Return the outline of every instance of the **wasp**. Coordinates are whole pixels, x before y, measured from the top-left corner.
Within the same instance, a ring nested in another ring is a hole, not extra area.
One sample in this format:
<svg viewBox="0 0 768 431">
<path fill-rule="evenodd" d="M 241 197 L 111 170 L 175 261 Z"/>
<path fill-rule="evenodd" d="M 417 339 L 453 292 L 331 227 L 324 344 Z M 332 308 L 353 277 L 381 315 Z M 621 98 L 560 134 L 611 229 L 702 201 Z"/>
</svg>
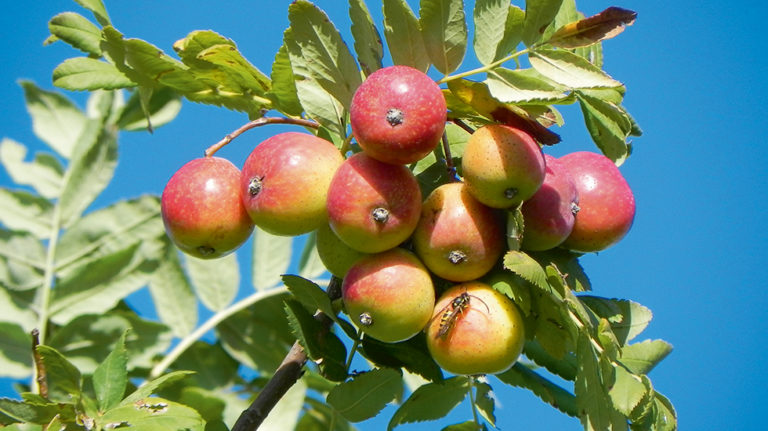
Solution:
<svg viewBox="0 0 768 431">
<path fill-rule="evenodd" d="M 452 299 L 450 303 L 443 308 L 440 313 L 440 320 L 438 330 L 436 334 L 436 338 L 445 338 L 453 327 L 462 313 L 469 307 L 472 296 L 484 304 L 488 311 L 488 307 L 483 300 L 473 295 L 469 294 L 465 291 L 458 296 Z"/>
</svg>

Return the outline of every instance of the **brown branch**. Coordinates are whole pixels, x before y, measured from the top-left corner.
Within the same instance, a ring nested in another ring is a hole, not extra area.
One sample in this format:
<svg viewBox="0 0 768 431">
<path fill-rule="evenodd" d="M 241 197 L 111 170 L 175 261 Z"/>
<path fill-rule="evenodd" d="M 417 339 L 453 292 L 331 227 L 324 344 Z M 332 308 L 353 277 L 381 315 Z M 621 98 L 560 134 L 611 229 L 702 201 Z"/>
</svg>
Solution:
<svg viewBox="0 0 768 431">
<path fill-rule="evenodd" d="M 448 141 L 447 133 L 443 131 L 442 144 L 445 161 L 446 169 L 449 177 L 453 182 L 458 181 L 457 173 L 456 168 L 453 163 L 450 145 Z"/>
<path fill-rule="evenodd" d="M 39 334 L 39 330 L 34 328 L 31 332 L 32 338 L 32 350 L 35 367 L 36 375 L 35 379 L 38 387 L 38 394 L 42 397 L 48 399 L 48 391 L 47 376 L 44 362 L 43 362 L 41 357 L 37 350 L 37 346 L 40 346 Z"/>
<path fill-rule="evenodd" d="M 320 125 L 314 121 L 298 118 L 274 117 L 262 117 L 249 122 L 232 132 L 228 134 L 221 140 L 215 144 L 209 147 L 205 151 L 205 157 L 211 157 L 220 149 L 228 144 L 243 133 L 251 129 L 268 124 L 289 124 L 302 126 L 317 129 Z"/>
<path fill-rule="evenodd" d="M 256 431 L 269 413 L 290 388 L 294 385 L 303 374 L 303 368 L 308 359 L 307 354 L 297 340 L 291 348 L 278 368 L 256 398 L 246 410 L 242 412 L 231 431 Z M 332 301 L 341 297 L 341 279 L 334 276 L 329 283 L 327 291 L 329 297 Z M 329 331 L 333 322 L 325 313 L 319 311 L 315 313 L 314 318 L 322 323 L 325 329 Z"/>
</svg>

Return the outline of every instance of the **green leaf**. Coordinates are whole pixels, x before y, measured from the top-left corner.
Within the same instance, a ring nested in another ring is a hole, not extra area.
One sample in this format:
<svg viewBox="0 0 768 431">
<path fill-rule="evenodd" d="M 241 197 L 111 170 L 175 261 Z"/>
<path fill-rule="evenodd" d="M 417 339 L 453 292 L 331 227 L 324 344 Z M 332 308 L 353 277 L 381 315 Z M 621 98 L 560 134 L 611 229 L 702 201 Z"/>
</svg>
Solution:
<svg viewBox="0 0 768 431">
<path fill-rule="evenodd" d="M 674 431 L 678 429 L 677 424 L 677 414 L 671 402 L 663 395 L 657 392 L 655 395 L 655 404 L 656 414 L 655 412 L 656 419 L 654 423 L 654 429 L 660 431 Z"/>
<path fill-rule="evenodd" d="M 27 333 L 17 324 L 8 322 L 0 322 L 0 331 L 3 335 L 0 339 L 0 376 L 16 379 L 22 379 L 27 377 L 31 374 L 32 366 L 32 337 Z"/>
<path fill-rule="evenodd" d="M 125 345 L 126 331 L 121 336 L 107 357 L 95 370 L 93 374 L 93 384 L 100 411 L 106 411 L 118 405 L 122 399 L 126 389 L 128 381 L 128 375 L 127 364 L 128 360 Z"/>
<path fill-rule="evenodd" d="M 59 39 L 84 52 L 99 57 L 101 54 L 100 44 L 101 34 L 101 30 L 80 14 L 72 12 L 64 12 L 53 17 L 49 22 L 48 26 L 51 33 Z"/>
<path fill-rule="evenodd" d="M 517 362 L 514 366 L 507 371 L 496 376 L 504 383 L 515 386 L 528 389 L 545 402 L 551 405 L 564 413 L 575 417 L 579 415 L 576 398 L 573 394 L 527 367 Z"/>
<path fill-rule="evenodd" d="M 50 400 L 64 403 L 79 399 L 81 395 L 81 387 L 82 383 L 81 375 L 77 368 L 60 353 L 55 349 L 49 346 L 43 345 L 38 345 L 37 350 L 45 367 L 48 384 Z"/>
<path fill-rule="evenodd" d="M 431 61 L 437 70 L 446 75 L 456 70 L 462 62 L 466 51 L 467 41 L 467 28 L 464 9 L 462 0 L 420 0 L 420 17 L 419 22 L 426 51 Z"/>
<path fill-rule="evenodd" d="M 528 283 L 518 275 L 506 270 L 493 270 L 484 277 L 484 281 L 490 285 L 496 290 L 504 294 L 511 299 L 526 317 L 531 314 L 532 306 L 531 291 Z"/>
<path fill-rule="evenodd" d="M 137 400 L 130 405 L 122 405 L 106 412 L 103 416 L 94 418 L 96 425 L 100 429 L 119 428 L 127 424 L 132 428 L 140 430 L 164 430 L 205 431 L 205 422 L 200 416 L 198 412 L 189 407 L 160 398 L 152 397 Z"/>
<path fill-rule="evenodd" d="M 68 159 L 71 155 L 83 132 L 86 127 L 87 119 L 79 109 L 67 98 L 59 93 L 42 90 L 33 83 L 28 81 L 21 81 L 20 84 L 24 91 L 28 113 L 32 118 L 34 134 L 46 143 L 60 155 Z"/>
<path fill-rule="evenodd" d="M 354 40 L 354 47 L 360 67 L 367 76 L 382 67 L 383 49 L 381 37 L 375 25 L 364 0 L 349 0 L 349 14 L 352 23 L 351 30 Z"/>
<path fill-rule="evenodd" d="M 59 197 L 64 170 L 59 161 L 53 155 L 46 153 L 37 153 L 32 163 L 24 160 L 27 154 L 27 147 L 13 140 L 5 138 L 0 143 L 0 160 L 10 178 L 18 184 L 31 186 L 37 193 L 46 198 L 50 199 Z"/>
<path fill-rule="evenodd" d="M 295 340 L 282 307 L 284 301 L 288 296 L 283 289 L 276 289 L 279 294 L 260 300 L 253 306 L 239 312 L 230 317 L 216 327 L 216 332 L 223 347 L 229 355 L 250 368 L 265 373 L 272 373 L 280 364 Z"/>
<path fill-rule="evenodd" d="M 485 381 L 477 381 L 473 384 L 476 388 L 475 406 L 480 414 L 492 427 L 496 428 L 495 405 L 495 396 L 493 393 L 492 387 Z"/>
<path fill-rule="evenodd" d="M 614 366 L 615 371 L 613 384 L 608 393 L 613 403 L 613 406 L 620 412 L 626 416 L 630 416 L 633 411 L 647 395 L 647 390 L 641 378 L 631 373 L 621 366 Z"/>
<path fill-rule="evenodd" d="M 607 393 L 607 388 L 610 376 L 605 375 L 605 370 L 602 366 L 602 359 L 592 346 L 589 336 L 581 330 L 577 344 L 578 372 L 574 387 L 576 396 L 576 401 L 581 421 L 585 429 L 592 430 L 628 430 L 627 418 L 615 409 Z M 609 371 L 613 370 L 611 366 Z"/>
<path fill-rule="evenodd" d="M 256 95 L 263 96 L 271 87 L 270 79 L 244 58 L 233 43 L 225 43 L 208 47 L 197 54 L 197 58 L 216 65 L 227 74 L 235 82 L 242 88 L 250 91 Z"/>
<path fill-rule="evenodd" d="M 110 20 L 102 0 L 75 0 L 75 2 L 79 4 L 83 7 L 92 12 L 97 20 L 102 26 L 110 24 Z"/>
<path fill-rule="evenodd" d="M 513 70 L 502 68 L 495 68 L 488 74 L 487 85 L 492 96 L 501 102 L 514 104 L 543 102 L 554 103 L 567 97 L 563 88 L 546 79 L 533 69 L 523 69 Z"/>
<path fill-rule="evenodd" d="M 518 275 L 535 286 L 545 291 L 549 291 L 550 288 L 548 283 L 546 273 L 539 263 L 523 251 L 509 251 L 504 257 L 504 267 L 509 270 Z"/>
<path fill-rule="evenodd" d="M 203 341 L 196 341 L 178 358 L 173 367 L 196 372 L 184 384 L 188 386 L 194 386 L 221 393 L 223 389 L 229 387 L 237 378 L 238 362 L 228 354 L 220 343 L 209 344 Z"/>
<path fill-rule="evenodd" d="M 75 91 L 90 91 L 98 89 L 103 89 L 108 90 L 134 87 L 137 84 L 129 78 L 126 74 L 113 65 L 104 61 L 86 57 L 67 58 L 53 70 L 53 84 L 58 87 L 66 90 Z"/>
<path fill-rule="evenodd" d="M 0 286 L 0 321 L 7 322 L 18 325 L 27 333 L 36 327 L 38 323 L 37 313 L 33 310 L 36 305 L 35 289 L 23 291 L 24 292 L 10 290 L 4 287 Z"/>
<path fill-rule="evenodd" d="M 417 69 L 426 72 L 430 65 L 430 60 L 425 47 L 421 32 L 419 21 L 405 0 L 383 0 L 382 4 L 384 20 L 384 32 L 390 54 L 395 65 L 406 65 Z"/>
<path fill-rule="evenodd" d="M 577 365 L 575 355 L 569 352 L 559 359 L 549 354 L 538 341 L 534 340 L 525 342 L 524 352 L 525 356 L 536 364 L 545 368 L 551 373 L 564 379 L 572 381 L 575 380 L 577 372 Z"/>
<path fill-rule="evenodd" d="M 541 264 L 555 269 L 560 277 L 570 289 L 576 292 L 583 292 L 591 290 L 591 284 L 587 275 L 579 261 L 580 254 L 562 249 L 555 249 L 544 252 L 532 252 L 531 256 L 537 260 Z"/>
<path fill-rule="evenodd" d="M 593 140 L 602 153 L 619 165 L 623 163 L 630 154 L 630 146 L 625 140 L 632 132 L 633 126 L 630 118 L 622 107 L 613 103 L 590 96 L 582 92 L 576 92 L 582 111 L 587 128 Z"/>
<path fill-rule="evenodd" d="M 43 240 L 51 235 L 51 227 L 50 223 L 53 206 L 48 200 L 28 192 L 19 190 L 9 190 L 5 188 L 0 188 L 0 206 L 4 210 L 0 212 L 0 223 L 4 224 L 7 228 L 20 231 L 28 232 Z"/>
<path fill-rule="evenodd" d="M 307 393 L 307 385 L 303 380 L 299 380 L 283 395 L 264 421 L 259 427 L 259 430 L 271 431 L 294 430 L 304 406 Z"/>
<path fill-rule="evenodd" d="M 529 58 L 531 65 L 546 78 L 570 88 L 585 88 L 618 87 L 623 85 L 614 79 L 582 57 L 565 50 L 538 49 L 530 53 Z"/>
<path fill-rule="evenodd" d="M 5 261 L 5 273 L 0 279 L 0 283 L 14 290 L 25 290 L 35 288 L 39 283 L 46 264 L 46 251 L 39 239 L 27 233 L 0 229 L 0 261 Z"/>
<path fill-rule="evenodd" d="M 610 299 L 593 296 L 580 296 L 579 299 L 583 302 L 594 312 L 599 316 L 608 319 L 611 323 L 611 327 L 621 345 L 625 345 L 643 331 L 648 325 L 652 319 L 653 315 L 650 309 L 638 303 L 628 300 Z M 615 314 L 618 309 L 618 315 Z"/>
<path fill-rule="evenodd" d="M 197 300 L 190 283 L 181 265 L 178 251 L 174 246 L 169 246 L 161 264 L 151 276 L 149 283 L 149 290 L 160 321 L 169 326 L 176 337 L 184 337 L 195 329 L 198 319 Z"/>
<path fill-rule="evenodd" d="M 289 6 L 288 13 L 292 37 L 292 43 L 287 46 L 297 80 L 310 79 L 318 83 L 321 87 L 335 98 L 347 109 L 354 93 L 361 82 L 360 74 L 355 61 L 337 30 L 324 12 L 311 3 L 305 0 L 296 0 Z"/>
<path fill-rule="evenodd" d="M 545 29 L 555 17 L 563 1 L 564 0 L 539 0 L 537 1 L 526 1 L 525 20 L 523 26 L 522 40 L 526 46 L 530 46 L 539 41 L 541 38 Z"/>
<path fill-rule="evenodd" d="M 74 222 L 106 187 L 112 178 L 117 164 L 117 138 L 116 134 L 106 129 L 99 121 L 89 120 L 77 145 L 73 151 L 70 163 L 64 176 L 61 195 L 58 203 L 60 207 L 61 217 L 65 226 Z"/>
<path fill-rule="evenodd" d="M 326 400 L 332 406 L 345 418 L 352 422 L 360 422 L 376 416 L 387 404 L 400 397 L 404 391 L 401 371 L 390 368 L 378 368 L 370 371 L 357 374 L 351 379 L 336 386 L 328 393 Z"/>
<path fill-rule="evenodd" d="M 173 371 L 150 381 L 146 382 L 120 402 L 119 406 L 128 406 L 150 396 L 163 388 L 173 384 L 194 374 L 192 371 Z"/>
<path fill-rule="evenodd" d="M 286 300 L 285 305 L 285 311 L 294 334 L 311 359 L 317 363 L 323 376 L 332 381 L 343 381 L 347 378 L 346 359 L 346 348 L 338 337 L 319 321 L 315 320 L 309 312 L 298 302 L 294 300 Z"/>
<path fill-rule="evenodd" d="M 256 228 L 253 233 L 252 276 L 253 287 L 258 291 L 262 291 L 273 287 L 280 283 L 282 274 L 287 273 L 291 260 L 293 238 L 284 236 L 273 235 L 261 229 Z"/>
<path fill-rule="evenodd" d="M 427 350 L 425 334 L 420 333 L 410 339 L 402 342 L 394 343 L 385 343 L 369 337 L 364 337 L 361 352 L 367 359 L 380 366 L 394 368 L 404 368 L 410 372 L 420 376 L 429 381 L 440 382 L 444 380 L 442 371 Z"/>
<path fill-rule="evenodd" d="M 186 267 L 192 283 L 199 298 L 206 307 L 213 311 L 220 311 L 230 304 L 237 294 L 240 283 L 240 273 L 236 253 L 232 253 L 220 258 L 211 260 L 201 259 L 185 254 Z"/>
<path fill-rule="evenodd" d="M 158 127 L 166 124 L 173 120 L 177 116 L 181 109 L 182 104 L 177 93 L 168 87 L 163 87 L 153 92 L 147 104 L 147 110 L 149 114 L 148 119 L 141 105 L 139 92 L 134 92 L 123 109 L 116 123 L 121 130 L 134 131 L 149 130 L 150 125 L 153 127 Z"/>
<path fill-rule="evenodd" d="M 285 45 L 282 45 L 276 55 L 272 66 L 271 73 L 272 89 L 266 94 L 273 102 L 273 106 L 278 110 L 288 115 L 296 116 L 300 115 L 303 110 L 301 103 L 298 98 L 295 80 L 291 66 L 290 58 Z"/>
<path fill-rule="evenodd" d="M 62 403 L 37 402 L 21 401 L 5 398 L 0 398 L 0 414 L 20 422 L 32 424 L 47 425 L 55 416 L 59 415 L 70 418 L 74 418 L 74 405 Z M 23 428 L 25 431 L 31 428 Z M 18 430 L 22 430 L 22 428 L 17 428 Z"/>
<path fill-rule="evenodd" d="M 317 240 L 317 230 L 309 234 L 303 248 L 299 261 L 298 270 L 299 268 L 299 276 L 309 279 L 313 279 L 321 276 L 327 271 L 321 259 L 316 246 Z"/>
<path fill-rule="evenodd" d="M 386 430 L 391 430 L 402 424 L 440 419 L 445 416 L 464 400 L 468 393 L 469 387 L 468 377 L 453 377 L 441 383 L 427 383 L 415 390 L 393 415 Z"/>
<path fill-rule="evenodd" d="M 647 374 L 657 365 L 673 351 L 672 345 L 663 340 L 646 340 L 638 343 L 626 345 L 622 347 L 619 359 L 622 364 L 631 372 L 638 375 Z"/>
<path fill-rule="evenodd" d="M 474 7 L 473 16 L 475 30 L 474 35 L 473 45 L 475 53 L 478 59 L 482 64 L 487 65 L 504 57 L 508 51 L 512 49 L 509 44 L 503 43 L 507 32 L 507 23 L 510 13 L 512 13 L 512 7 L 508 0 L 477 0 Z"/>
<path fill-rule="evenodd" d="M 317 310 L 321 311 L 331 318 L 335 318 L 336 314 L 333 308 L 331 301 L 326 292 L 318 285 L 311 281 L 295 275 L 284 275 L 282 279 L 288 289 L 294 296 L 301 303 L 311 312 Z"/>
</svg>

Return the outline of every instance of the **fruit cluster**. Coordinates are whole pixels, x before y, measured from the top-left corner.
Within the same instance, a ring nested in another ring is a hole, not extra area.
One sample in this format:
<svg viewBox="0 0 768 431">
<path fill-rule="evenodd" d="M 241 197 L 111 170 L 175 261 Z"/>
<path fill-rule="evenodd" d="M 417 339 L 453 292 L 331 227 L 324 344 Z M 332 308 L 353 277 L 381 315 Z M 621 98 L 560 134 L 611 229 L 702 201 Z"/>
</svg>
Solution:
<svg viewBox="0 0 768 431">
<path fill-rule="evenodd" d="M 255 226 L 277 235 L 297 235 L 317 231 L 317 252 L 331 273 L 343 279 L 342 296 L 345 310 L 356 326 L 368 336 L 384 342 L 399 342 L 425 331 L 429 352 L 444 370 L 458 374 L 498 373 L 510 367 L 521 354 L 525 337 L 521 315 L 510 299 L 480 280 L 494 268 L 507 250 L 506 212 L 520 208 L 523 218 L 522 249 L 537 251 L 561 247 L 581 252 L 600 251 L 620 240 L 632 225 L 635 201 L 627 184 L 612 161 L 597 153 L 579 152 L 556 158 L 543 154 L 540 145 L 524 131 L 502 124 L 481 125 L 469 138 L 462 159 L 460 180 L 438 186 L 424 200 L 416 178 L 408 166 L 434 151 L 444 135 L 447 107 L 440 87 L 423 72 L 404 66 L 392 66 L 376 71 L 357 89 L 350 104 L 350 126 L 361 151 L 346 157 L 330 142 L 306 133 L 281 133 L 260 143 L 248 157 L 241 171 L 225 159 L 210 157 L 190 161 L 171 178 L 162 196 L 162 214 L 169 236 L 185 252 L 208 259 L 231 252 L 246 240 Z M 437 298 L 434 280 L 443 280 L 453 284 Z"/>
</svg>

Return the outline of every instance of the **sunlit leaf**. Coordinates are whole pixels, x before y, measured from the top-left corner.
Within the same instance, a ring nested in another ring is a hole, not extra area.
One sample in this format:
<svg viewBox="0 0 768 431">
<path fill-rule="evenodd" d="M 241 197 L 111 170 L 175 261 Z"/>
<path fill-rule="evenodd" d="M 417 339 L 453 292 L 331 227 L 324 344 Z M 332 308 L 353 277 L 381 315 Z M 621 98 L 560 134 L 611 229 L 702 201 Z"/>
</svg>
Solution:
<svg viewBox="0 0 768 431">
<path fill-rule="evenodd" d="M 382 0 L 384 20 L 384 32 L 390 54 L 395 65 L 406 65 L 417 69 L 426 72 L 430 65 L 430 60 L 425 47 L 420 28 L 419 21 L 405 0 Z"/>
<path fill-rule="evenodd" d="M 559 10 L 563 0 L 540 0 L 536 1 L 526 1 L 525 18 L 522 35 L 522 40 L 527 47 L 532 45 L 540 40 L 546 28 L 554 18 Z"/>
<path fill-rule="evenodd" d="M 565 50 L 539 49 L 530 53 L 529 60 L 534 69 L 550 80 L 571 88 L 583 88 L 616 87 L 623 85 L 612 78 L 600 69 L 582 57 Z"/>
<path fill-rule="evenodd" d="M 216 259 L 201 259 L 185 254 L 186 267 L 196 294 L 204 305 L 213 311 L 218 311 L 223 309 L 233 301 L 239 289 L 240 279 L 239 267 L 236 252 Z"/>
<path fill-rule="evenodd" d="M 467 41 L 467 28 L 464 9 L 463 0 L 420 0 L 420 15 L 419 22 L 426 52 L 436 69 L 446 76 L 457 69 L 462 62 L 466 51 Z"/>
<path fill-rule="evenodd" d="M 31 186 L 43 197 L 51 199 L 59 196 L 64 169 L 56 158 L 48 153 L 38 153 L 32 162 L 25 161 L 27 153 L 27 147 L 13 140 L 5 138 L 0 143 L 0 160 L 10 178 L 18 184 Z"/>
<path fill-rule="evenodd" d="M 263 95 L 270 89 L 271 85 L 270 79 L 249 62 L 242 55 L 233 44 L 219 44 L 206 48 L 196 55 L 200 59 L 216 65 L 223 70 L 236 82 L 242 87 L 247 89 L 257 95 Z"/>
<path fill-rule="evenodd" d="M 330 331 L 328 327 L 314 318 L 298 301 L 289 300 L 285 302 L 285 311 L 293 333 L 310 358 L 316 362 L 320 369 L 322 375 L 326 378 L 333 381 L 342 381 L 347 378 L 346 359 L 346 348 L 337 335 Z"/>
<path fill-rule="evenodd" d="M 116 123 L 121 130 L 131 131 L 148 130 L 150 125 L 155 128 L 168 123 L 174 119 L 181 110 L 181 102 L 177 93 L 168 87 L 164 87 L 153 92 L 147 104 L 148 111 L 150 115 L 148 120 L 139 100 L 139 92 L 134 92 L 123 109 Z"/>
<path fill-rule="evenodd" d="M 633 128 L 631 119 L 621 106 L 580 92 L 576 93 L 587 128 L 593 140 L 604 155 L 614 161 L 617 165 L 621 165 L 629 155 L 631 149 L 626 140 Z"/>
<path fill-rule="evenodd" d="M 93 13 L 99 23 L 104 26 L 109 24 L 110 20 L 102 0 L 74 0 L 79 4 Z"/>
<path fill-rule="evenodd" d="M 264 421 L 259 427 L 259 431 L 273 431 L 294 430 L 305 405 L 305 401 L 307 392 L 307 386 L 302 379 L 298 381 L 283 395 Z"/>
<path fill-rule="evenodd" d="M 400 371 L 390 368 L 378 368 L 370 371 L 357 374 L 351 379 L 336 386 L 328 394 L 326 400 L 331 405 L 343 416 L 351 422 L 360 422 L 375 416 L 389 403 L 401 396 L 403 389 L 402 375 Z"/>
<path fill-rule="evenodd" d="M 0 213 L 0 222 L 10 229 L 28 232 L 43 240 L 51 235 L 51 221 L 53 206 L 48 200 L 39 196 L 25 191 L 17 190 L 9 190 L 5 188 L 0 188 L 0 206 L 3 210 Z"/>
<path fill-rule="evenodd" d="M 495 429 L 496 425 L 495 406 L 496 402 L 492 387 L 485 381 L 477 381 L 473 382 L 476 389 L 475 405 L 481 416 Z"/>
<path fill-rule="evenodd" d="M 53 17 L 49 22 L 48 27 L 50 32 L 59 39 L 84 52 L 96 56 L 101 56 L 100 40 L 101 38 L 101 29 L 96 26 L 80 14 L 72 12 L 63 12 Z"/>
<path fill-rule="evenodd" d="M 405 402 L 399 407 L 390 420 L 387 429 L 392 430 L 402 424 L 440 419 L 445 416 L 468 396 L 469 384 L 467 377 L 453 377 L 441 383 L 430 383 L 423 385 L 413 392 Z"/>
<path fill-rule="evenodd" d="M 0 331 L 3 335 L 0 338 L 0 376 L 16 379 L 20 379 L 28 377 L 31 373 L 32 359 L 32 337 L 16 324 L 8 322 L 0 322 Z"/>
<path fill-rule="evenodd" d="M 514 25 L 511 21 L 517 17 L 516 11 L 521 9 L 512 6 L 508 0 L 477 0 L 473 11 L 474 29 L 473 47 L 478 60 L 483 64 L 487 65 L 504 57 L 520 41 L 519 36 L 516 38 L 511 35 L 515 28 L 522 28 L 521 22 Z"/>
<path fill-rule="evenodd" d="M 188 371 L 174 371 L 147 382 L 141 386 L 121 401 L 120 406 L 127 406 L 148 397 L 164 387 L 179 381 L 191 375 L 194 375 L 194 372 Z"/>
<path fill-rule="evenodd" d="M 625 416 L 629 416 L 646 395 L 646 388 L 641 378 L 631 373 L 621 366 L 615 366 L 615 371 L 613 384 L 608 393 L 612 401 L 615 408 Z"/>
<path fill-rule="evenodd" d="M 298 98 L 296 85 L 288 53 L 284 45 L 282 45 L 276 55 L 272 66 L 271 73 L 272 89 L 266 94 L 273 102 L 275 108 L 289 115 L 299 115 L 303 109 Z"/>
<path fill-rule="evenodd" d="M 30 424 L 47 425 L 55 416 L 60 415 L 74 419 L 74 405 L 61 403 L 47 402 L 44 400 L 36 402 L 14 400 L 9 398 L 0 398 L 0 417 L 12 418 L 16 421 Z M 33 428 L 27 427 L 14 429 L 12 425 L 9 429 L 21 431 L 34 430 L 39 430 L 43 428 Z"/>
<path fill-rule="evenodd" d="M 119 428 L 124 423 L 130 424 L 131 428 L 147 430 L 190 431 L 205 431 L 205 422 L 200 416 L 198 412 L 191 408 L 162 398 L 151 397 L 137 400 L 130 405 L 122 405 L 108 411 L 102 416 L 93 419 L 100 429 Z"/>
<path fill-rule="evenodd" d="M 53 401 L 64 402 L 69 402 L 80 397 L 82 388 L 82 376 L 78 369 L 59 352 L 55 349 L 46 345 L 37 345 L 37 351 L 45 367 L 49 392 L 49 399 Z"/>
<path fill-rule="evenodd" d="M 593 296 L 580 296 L 579 298 L 592 310 L 599 316 L 612 320 L 611 326 L 619 342 L 624 345 L 633 339 L 645 329 L 653 318 L 653 314 L 650 309 L 634 301 L 602 298 Z M 619 312 L 619 317 L 612 316 L 617 308 Z"/>
<path fill-rule="evenodd" d="M 182 337 L 190 333 L 194 330 L 198 320 L 197 300 L 190 283 L 182 267 L 178 250 L 172 246 L 168 246 L 162 263 L 152 275 L 149 281 L 149 290 L 157 313 L 160 320 L 171 328 L 175 336 Z"/>
<path fill-rule="evenodd" d="M 382 67 L 383 49 L 381 37 L 378 30 L 375 25 L 364 0 L 349 0 L 349 13 L 352 23 L 351 30 L 354 40 L 354 48 L 357 55 L 358 62 L 366 76 Z"/>
<path fill-rule="evenodd" d="M 516 103 L 548 102 L 552 103 L 567 97 L 565 89 L 557 85 L 546 79 L 533 69 L 524 69 L 512 70 L 504 68 L 496 68 L 489 73 L 487 81 L 488 88 L 492 96 L 503 103 Z"/>
<path fill-rule="evenodd" d="M 663 340 L 646 340 L 638 343 L 626 345 L 622 347 L 620 358 L 621 363 L 627 367 L 632 372 L 636 374 L 648 374 L 657 365 L 673 351 L 672 345 Z"/>
<path fill-rule="evenodd" d="M 126 332 L 123 332 L 112 350 L 106 358 L 95 370 L 93 374 L 93 384 L 100 411 L 105 411 L 117 406 L 122 399 L 126 389 L 128 381 L 128 372 L 127 365 L 128 359 L 125 347 L 125 342 Z"/>
<path fill-rule="evenodd" d="M 280 283 L 282 275 L 287 273 L 291 260 L 293 241 L 293 237 L 280 236 L 271 234 L 261 229 L 255 229 L 253 235 L 252 272 L 252 280 L 254 288 L 258 291 L 262 291 L 270 288 Z"/>
<path fill-rule="evenodd" d="M 547 43 L 558 47 L 570 49 L 592 45 L 603 40 L 612 38 L 619 34 L 624 30 L 626 26 L 632 25 L 636 19 L 637 13 L 633 11 L 616 7 L 609 7 L 603 11 L 590 17 L 574 22 L 568 24 L 560 28 L 548 39 Z"/>
<path fill-rule="evenodd" d="M 509 251 L 504 257 L 504 267 L 509 270 L 520 276 L 540 289 L 547 291 L 549 290 L 549 286 L 545 272 L 541 265 L 527 254 L 521 251 Z"/>
<path fill-rule="evenodd" d="M 592 345 L 588 335 L 582 331 L 578 340 L 577 355 L 579 362 L 578 374 L 574 385 L 577 407 L 580 414 L 580 419 L 585 429 L 602 430 L 628 430 L 627 418 L 614 408 L 607 393 L 607 389 L 611 376 L 606 374 L 609 370 L 602 366 L 603 361 Z"/>
<path fill-rule="evenodd" d="M 42 90 L 33 83 L 28 81 L 21 81 L 21 85 L 24 91 L 27 109 L 31 117 L 35 134 L 65 159 L 70 157 L 86 126 L 86 118 L 81 111 L 67 98 L 59 93 Z"/>
<path fill-rule="evenodd" d="M 308 235 L 299 260 L 299 276 L 309 279 L 313 279 L 323 275 L 327 271 L 321 259 L 316 246 L 317 241 L 316 232 L 313 232 Z"/>
<path fill-rule="evenodd" d="M 113 65 L 104 61 L 86 57 L 78 57 L 65 60 L 54 69 L 52 77 L 54 85 L 66 90 L 77 91 L 89 91 L 99 89 L 117 89 L 134 87 L 137 84 Z"/>
</svg>

